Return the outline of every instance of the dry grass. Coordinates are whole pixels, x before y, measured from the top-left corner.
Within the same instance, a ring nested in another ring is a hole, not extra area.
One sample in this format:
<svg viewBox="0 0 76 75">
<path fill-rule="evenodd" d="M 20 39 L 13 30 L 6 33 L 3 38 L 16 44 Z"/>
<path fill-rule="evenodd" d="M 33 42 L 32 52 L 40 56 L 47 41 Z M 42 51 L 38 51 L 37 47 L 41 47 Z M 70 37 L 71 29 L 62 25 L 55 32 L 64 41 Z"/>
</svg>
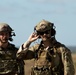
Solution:
<svg viewBox="0 0 76 75">
<path fill-rule="evenodd" d="M 25 65 L 25 71 L 26 69 L 25 74 L 26 75 L 31 75 L 29 74 L 31 70 L 30 68 L 34 65 L 34 60 L 30 60 L 30 63 L 29 60 L 26 60 L 25 63 L 26 67 Z M 74 63 L 75 71 L 76 73 L 76 54 L 74 54 L 76 53 L 72 54 L 73 61 Z M 76 74 L 75 73 L 75 75 L 76 75 Z"/>
<path fill-rule="evenodd" d="M 76 75 L 76 53 L 75 53 L 73 54 L 72 55 L 73 61 L 75 69 L 75 75 Z"/>
</svg>

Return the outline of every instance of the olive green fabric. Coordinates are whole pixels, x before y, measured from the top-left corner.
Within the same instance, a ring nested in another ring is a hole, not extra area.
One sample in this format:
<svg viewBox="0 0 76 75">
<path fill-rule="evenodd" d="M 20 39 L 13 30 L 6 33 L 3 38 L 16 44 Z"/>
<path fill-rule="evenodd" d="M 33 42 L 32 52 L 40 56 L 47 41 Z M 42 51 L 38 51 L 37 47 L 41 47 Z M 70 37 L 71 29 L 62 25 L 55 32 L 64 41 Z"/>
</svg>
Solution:
<svg viewBox="0 0 76 75">
<path fill-rule="evenodd" d="M 53 27 L 53 23 L 50 22 L 45 20 L 43 20 L 37 24 L 35 28 L 37 32 L 38 31 L 43 32 L 47 30 L 49 30 Z"/>
<path fill-rule="evenodd" d="M 0 23 L 0 32 L 5 31 L 7 31 L 10 32 L 14 30 L 6 23 Z"/>
<path fill-rule="evenodd" d="M 17 73 L 17 75 L 22 75 L 24 74 L 19 74 L 20 70 L 21 70 L 20 67 L 21 66 L 22 68 L 23 64 L 21 65 L 20 66 L 21 62 L 21 61 L 18 62 L 17 58 L 16 60 L 16 55 L 18 48 L 17 49 L 14 45 L 9 43 L 8 47 L 4 49 L 5 48 L 0 47 L 0 74 L 6 74 L 13 73 L 13 74 Z"/>
</svg>

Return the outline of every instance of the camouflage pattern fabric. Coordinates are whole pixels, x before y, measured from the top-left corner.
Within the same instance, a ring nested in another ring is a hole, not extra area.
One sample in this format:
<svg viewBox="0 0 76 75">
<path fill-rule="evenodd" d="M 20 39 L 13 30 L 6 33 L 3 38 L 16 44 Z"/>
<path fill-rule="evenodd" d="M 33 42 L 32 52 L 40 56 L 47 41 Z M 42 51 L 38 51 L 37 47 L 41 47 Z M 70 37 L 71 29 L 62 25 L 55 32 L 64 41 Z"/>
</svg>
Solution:
<svg viewBox="0 0 76 75">
<path fill-rule="evenodd" d="M 36 31 L 45 32 L 43 31 L 50 30 L 52 27 L 53 29 L 53 23 L 50 22 L 45 20 L 42 20 L 42 21 L 38 23 L 35 27 Z"/>
<path fill-rule="evenodd" d="M 26 48 L 26 52 L 22 54 L 18 54 L 17 57 L 22 58 L 26 57 L 25 58 L 25 60 L 28 59 L 33 59 L 34 58 L 35 59 L 35 63 L 32 69 L 31 75 L 74 75 L 75 73 L 75 71 L 72 59 L 71 52 L 66 46 L 58 42 L 54 39 L 53 38 L 52 44 L 53 42 L 53 47 L 47 49 L 45 48 L 44 47 L 41 43 L 41 46 L 38 44 L 31 47 L 29 47 L 28 51 Z M 49 70 L 44 70 L 46 68 Z M 20 49 L 22 49 L 21 47 Z M 50 66 L 50 70 L 49 68 Z"/>
<path fill-rule="evenodd" d="M 51 72 L 50 68 L 49 70 L 47 69 L 40 70 L 38 68 L 37 70 L 34 68 L 32 68 L 31 71 L 31 75 L 52 75 Z"/>
<path fill-rule="evenodd" d="M 18 73 L 18 64 L 16 58 L 16 53 L 18 49 L 12 44 L 9 43 L 8 47 L 5 49 L 1 47 L 0 48 L 0 75 L 2 74 L 7 75 L 11 73 L 14 75 Z"/>
<path fill-rule="evenodd" d="M 2 31 L 6 31 L 10 32 L 14 30 L 6 23 L 0 23 L 0 33 Z"/>
</svg>

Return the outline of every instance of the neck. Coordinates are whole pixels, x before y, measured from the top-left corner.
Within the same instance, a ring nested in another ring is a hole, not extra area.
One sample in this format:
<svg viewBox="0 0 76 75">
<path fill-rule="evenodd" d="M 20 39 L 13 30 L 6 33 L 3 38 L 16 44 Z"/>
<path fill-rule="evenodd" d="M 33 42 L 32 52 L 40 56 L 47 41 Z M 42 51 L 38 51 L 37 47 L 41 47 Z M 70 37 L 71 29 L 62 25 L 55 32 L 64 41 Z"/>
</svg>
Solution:
<svg viewBox="0 0 76 75">
<path fill-rule="evenodd" d="M 8 46 L 8 42 L 6 43 L 1 43 L 0 41 L 0 47 L 6 48 Z"/>
<path fill-rule="evenodd" d="M 44 48 L 45 47 L 52 47 L 53 45 L 52 41 L 50 40 L 46 40 L 48 41 L 43 41 Z"/>
</svg>

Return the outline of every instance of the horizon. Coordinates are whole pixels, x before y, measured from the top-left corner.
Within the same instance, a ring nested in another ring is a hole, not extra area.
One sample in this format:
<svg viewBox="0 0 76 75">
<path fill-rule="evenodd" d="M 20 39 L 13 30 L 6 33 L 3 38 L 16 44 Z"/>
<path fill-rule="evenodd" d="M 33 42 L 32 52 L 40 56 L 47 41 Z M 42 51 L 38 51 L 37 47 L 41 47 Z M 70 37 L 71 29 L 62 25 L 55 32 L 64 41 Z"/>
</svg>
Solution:
<svg viewBox="0 0 76 75">
<path fill-rule="evenodd" d="M 1 0 L 0 5 L 0 22 L 4 22 L 9 24 L 12 28 L 16 34 L 16 37 L 13 37 L 14 41 L 12 42 L 18 46 L 22 45 L 25 41 L 27 41 L 28 38 L 33 31 L 34 33 L 34 29 L 35 25 L 36 25 L 43 19 L 44 19 L 53 23 L 54 23 L 54 24 L 56 27 L 56 37 L 57 41 L 58 41 L 66 45 L 67 46 L 74 46 L 72 45 L 76 46 L 76 34 L 75 36 L 76 28 L 76 1 L 74 0 Z"/>
</svg>

